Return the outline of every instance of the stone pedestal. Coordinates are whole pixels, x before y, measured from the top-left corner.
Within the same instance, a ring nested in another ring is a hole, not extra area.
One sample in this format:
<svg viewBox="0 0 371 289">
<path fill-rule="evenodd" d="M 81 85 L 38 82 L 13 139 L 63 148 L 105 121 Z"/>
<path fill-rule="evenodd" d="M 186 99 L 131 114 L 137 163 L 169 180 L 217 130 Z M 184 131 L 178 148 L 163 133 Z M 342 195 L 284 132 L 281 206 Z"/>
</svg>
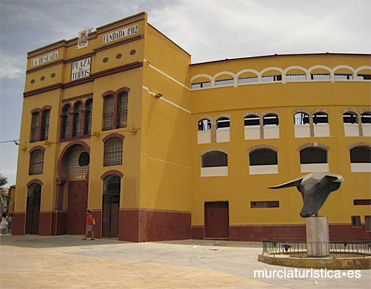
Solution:
<svg viewBox="0 0 371 289">
<path fill-rule="evenodd" d="M 308 257 L 326 257 L 330 255 L 329 248 L 329 232 L 328 217 L 310 217 L 306 219 L 306 231 L 307 247 L 307 251 Z"/>
</svg>

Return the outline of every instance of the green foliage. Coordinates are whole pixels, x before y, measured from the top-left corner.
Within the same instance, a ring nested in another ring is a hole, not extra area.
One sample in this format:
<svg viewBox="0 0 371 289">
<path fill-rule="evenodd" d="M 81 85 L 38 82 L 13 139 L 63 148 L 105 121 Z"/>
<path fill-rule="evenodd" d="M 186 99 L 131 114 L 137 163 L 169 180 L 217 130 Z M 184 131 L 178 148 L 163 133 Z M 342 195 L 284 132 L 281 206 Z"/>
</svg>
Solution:
<svg viewBox="0 0 371 289">
<path fill-rule="evenodd" d="M 7 178 L 5 178 L 1 176 L 0 177 L 0 202 L 2 203 L 7 201 L 11 201 L 11 199 L 8 195 L 4 193 L 3 187 L 7 184 Z"/>
</svg>

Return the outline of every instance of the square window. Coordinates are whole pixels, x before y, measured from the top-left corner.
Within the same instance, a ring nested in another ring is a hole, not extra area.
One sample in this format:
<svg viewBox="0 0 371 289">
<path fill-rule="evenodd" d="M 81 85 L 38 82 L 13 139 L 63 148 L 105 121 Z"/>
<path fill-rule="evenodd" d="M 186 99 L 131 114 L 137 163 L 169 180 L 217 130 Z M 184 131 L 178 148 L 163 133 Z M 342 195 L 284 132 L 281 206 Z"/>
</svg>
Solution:
<svg viewBox="0 0 371 289">
<path fill-rule="evenodd" d="M 352 226 L 359 227 L 361 227 L 361 221 L 360 216 L 352 216 L 351 218 L 352 222 Z"/>
</svg>

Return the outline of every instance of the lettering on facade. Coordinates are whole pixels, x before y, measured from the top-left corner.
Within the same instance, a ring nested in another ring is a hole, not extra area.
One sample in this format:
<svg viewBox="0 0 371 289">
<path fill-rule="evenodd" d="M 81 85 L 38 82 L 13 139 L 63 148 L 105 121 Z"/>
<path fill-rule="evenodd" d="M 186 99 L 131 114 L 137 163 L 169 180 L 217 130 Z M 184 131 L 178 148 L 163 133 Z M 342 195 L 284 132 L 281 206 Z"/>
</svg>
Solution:
<svg viewBox="0 0 371 289">
<path fill-rule="evenodd" d="M 138 33 L 138 25 L 136 25 L 126 28 L 110 33 L 103 36 L 103 44 L 116 40 L 122 38 Z"/>
<path fill-rule="evenodd" d="M 71 81 L 77 80 L 83 78 L 90 76 L 91 62 L 91 57 L 76 61 L 71 64 Z"/>
<path fill-rule="evenodd" d="M 32 60 L 31 65 L 32 67 L 35 66 L 48 62 L 53 60 L 58 59 L 58 51 L 55 51 L 49 54 L 39 57 Z"/>
</svg>

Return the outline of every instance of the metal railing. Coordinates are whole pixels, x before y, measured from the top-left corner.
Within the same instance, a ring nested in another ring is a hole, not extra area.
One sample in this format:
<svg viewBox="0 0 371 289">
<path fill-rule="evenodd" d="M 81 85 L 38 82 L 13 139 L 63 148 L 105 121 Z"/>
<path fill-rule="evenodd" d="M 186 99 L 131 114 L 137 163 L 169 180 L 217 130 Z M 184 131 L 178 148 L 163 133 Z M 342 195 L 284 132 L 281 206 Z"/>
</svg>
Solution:
<svg viewBox="0 0 371 289">
<path fill-rule="evenodd" d="M 371 256 L 371 240 L 341 240 L 326 242 L 308 242 L 304 239 L 275 239 L 273 240 L 263 240 L 263 255 L 269 254 L 274 256 L 279 255 L 288 255 L 292 257 L 297 257 L 299 258 L 308 257 L 308 252 L 319 252 L 319 255 L 324 255 L 323 253 L 327 251 L 332 258 L 348 256 L 359 256 L 367 257 L 365 256 Z"/>
</svg>

